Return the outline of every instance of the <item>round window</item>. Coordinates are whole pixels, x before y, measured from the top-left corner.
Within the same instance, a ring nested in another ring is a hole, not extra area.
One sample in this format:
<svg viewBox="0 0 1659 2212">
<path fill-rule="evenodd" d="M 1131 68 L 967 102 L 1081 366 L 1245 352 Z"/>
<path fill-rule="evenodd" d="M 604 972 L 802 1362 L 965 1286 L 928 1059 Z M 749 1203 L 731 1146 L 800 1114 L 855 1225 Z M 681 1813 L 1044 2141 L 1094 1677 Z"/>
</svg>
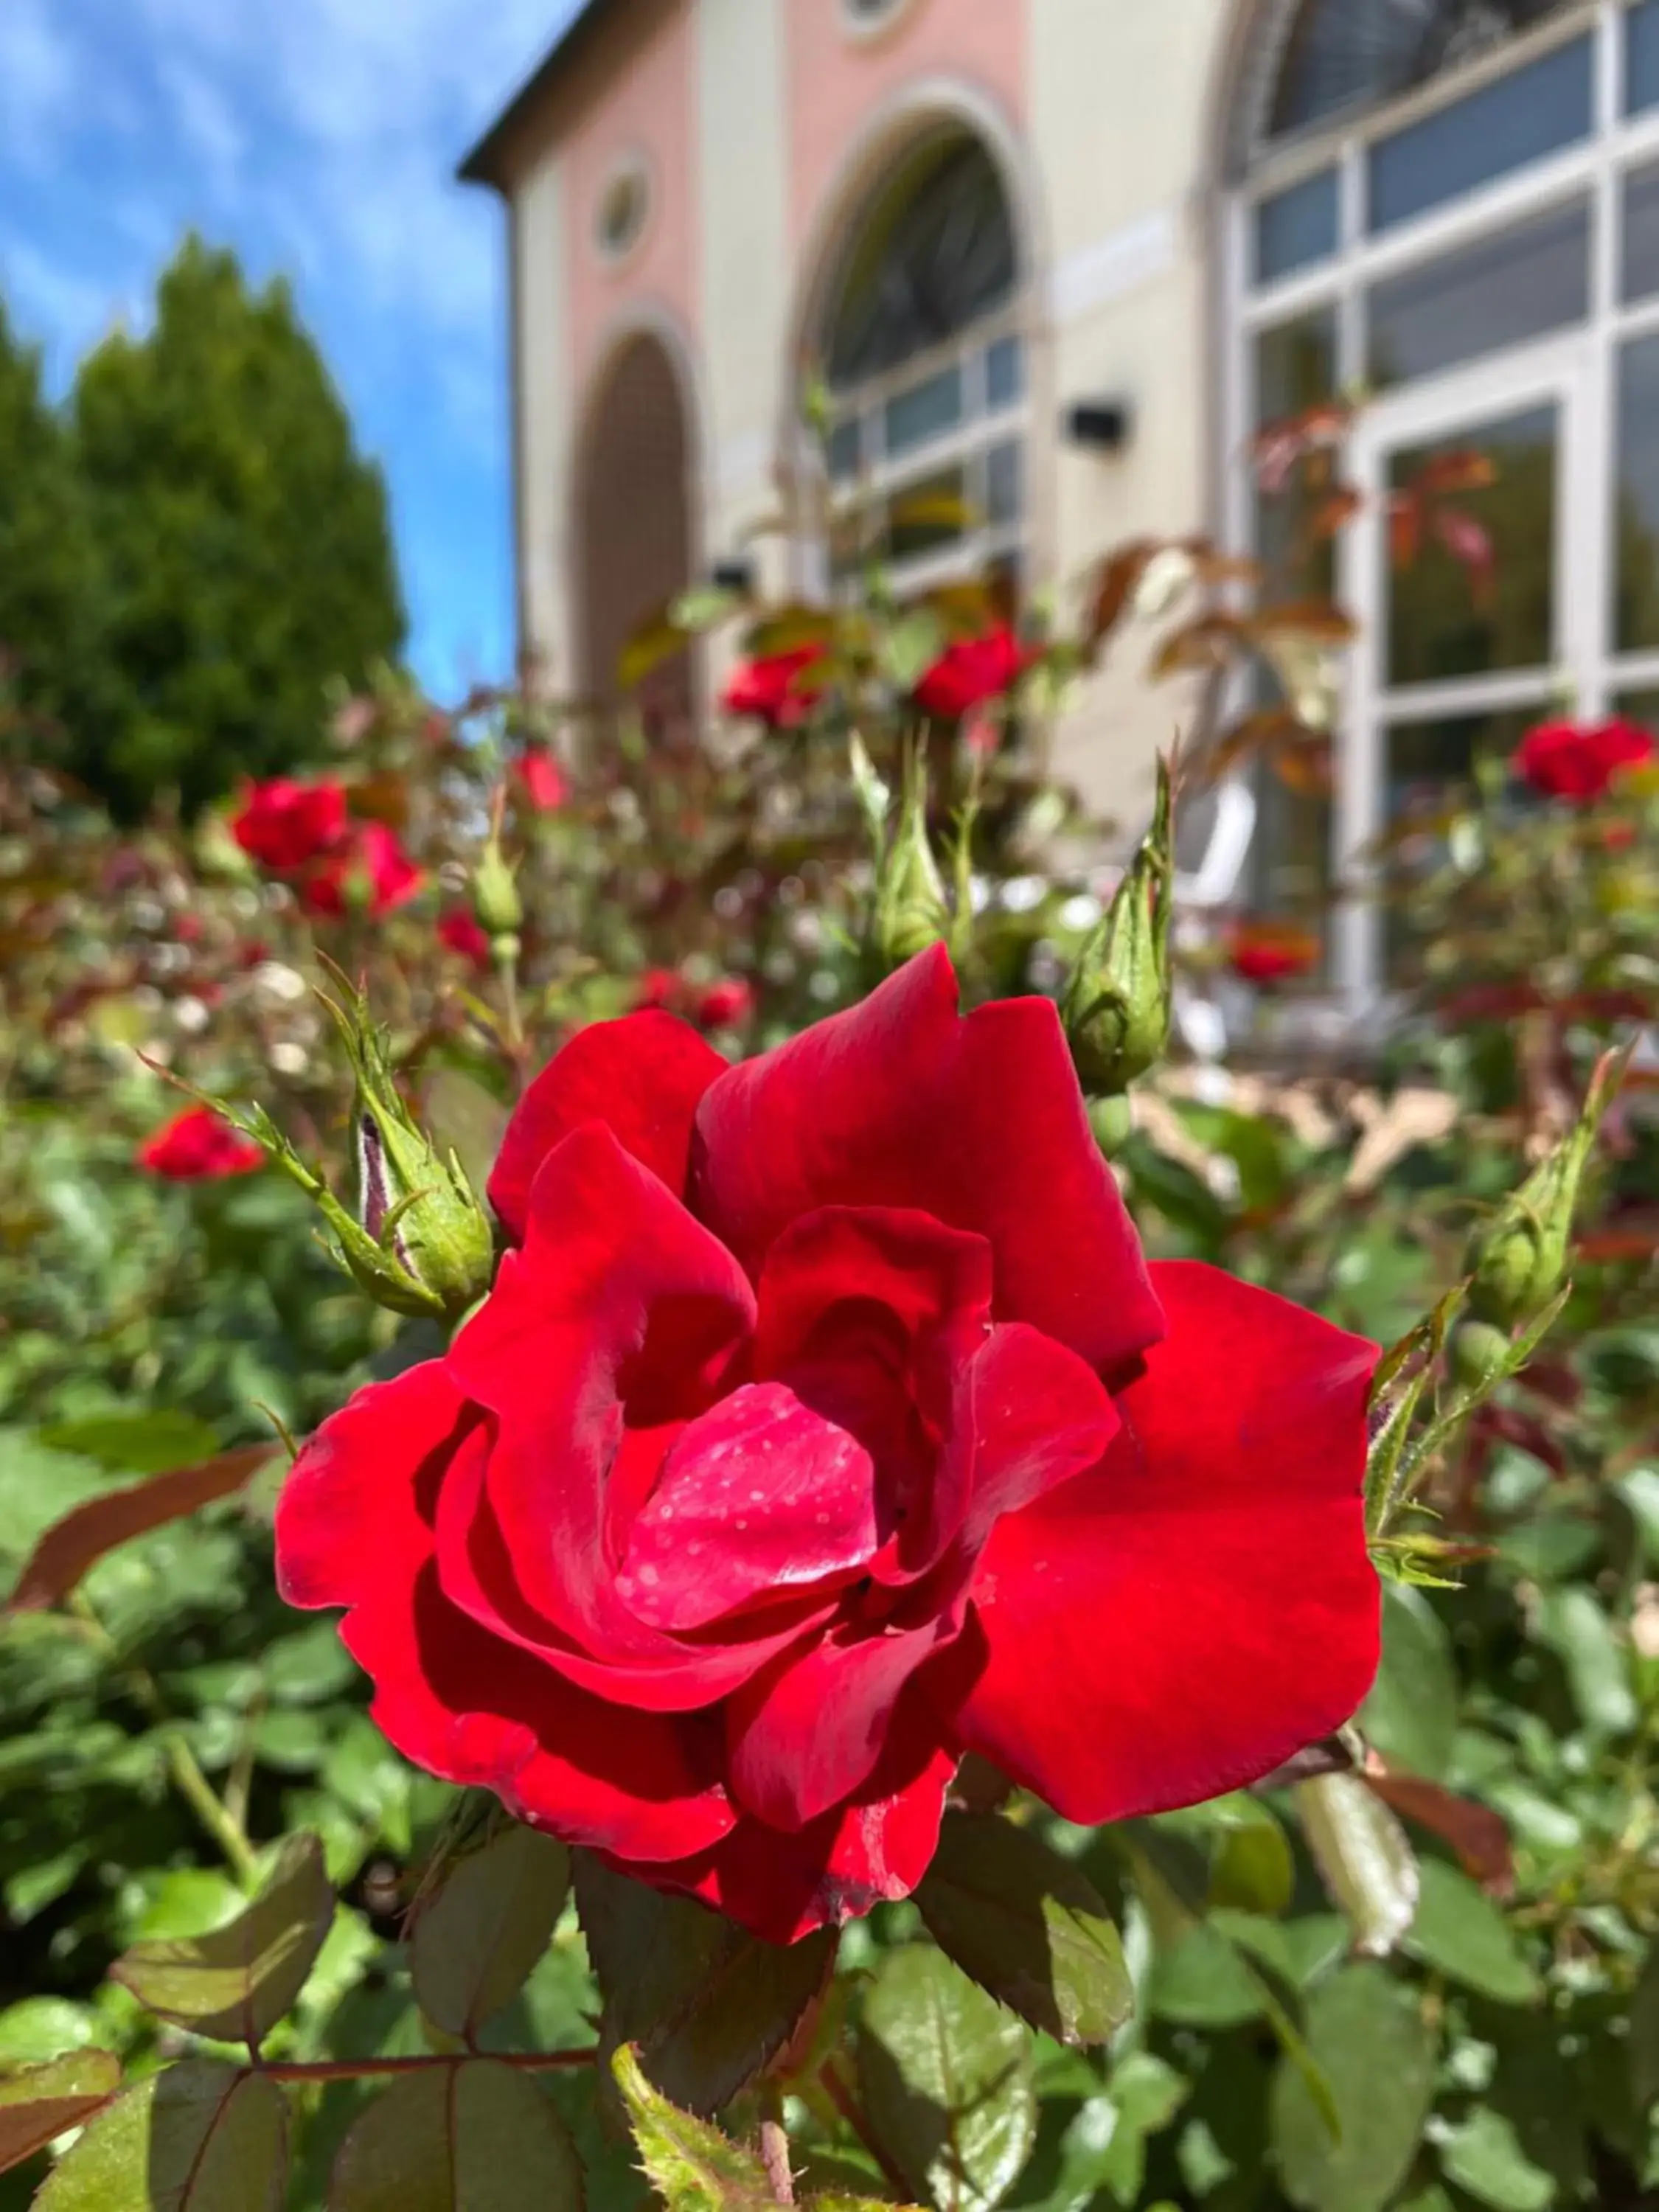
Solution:
<svg viewBox="0 0 1659 2212">
<path fill-rule="evenodd" d="M 624 259 L 636 246 L 644 233 L 650 210 L 650 181 L 643 161 L 632 158 L 617 169 L 601 191 L 595 216 L 595 242 L 601 257 L 614 263 Z"/>
</svg>

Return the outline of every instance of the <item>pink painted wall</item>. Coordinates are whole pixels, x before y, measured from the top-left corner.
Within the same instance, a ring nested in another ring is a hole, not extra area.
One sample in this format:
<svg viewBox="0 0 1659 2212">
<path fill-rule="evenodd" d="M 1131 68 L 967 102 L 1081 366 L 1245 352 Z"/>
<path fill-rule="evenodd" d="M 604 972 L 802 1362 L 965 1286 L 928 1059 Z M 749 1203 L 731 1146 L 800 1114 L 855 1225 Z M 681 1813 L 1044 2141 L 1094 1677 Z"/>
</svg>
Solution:
<svg viewBox="0 0 1659 2212">
<path fill-rule="evenodd" d="M 695 345 L 700 337 L 698 310 L 701 285 L 696 189 L 695 0 L 677 0 L 642 46 L 619 58 L 605 81 L 585 88 L 581 109 L 563 146 L 570 228 L 570 343 L 577 390 L 584 389 L 610 327 L 630 305 L 647 302 L 670 310 Z M 645 236 L 626 259 L 615 266 L 603 259 L 593 244 L 599 204 L 619 161 L 635 152 L 646 155 L 651 177 L 652 207 Z"/>
<path fill-rule="evenodd" d="M 918 77 L 947 77 L 986 93 L 1016 124 L 1024 121 L 1027 105 L 1027 0 L 911 0 L 893 27 L 863 39 L 849 33 L 841 0 L 784 0 L 787 43 L 787 95 L 789 104 L 791 236 L 798 246 L 805 241 L 817 212 L 849 148 L 874 110 Z M 1103 5 L 1149 5 L 1152 0 L 1100 0 Z"/>
</svg>

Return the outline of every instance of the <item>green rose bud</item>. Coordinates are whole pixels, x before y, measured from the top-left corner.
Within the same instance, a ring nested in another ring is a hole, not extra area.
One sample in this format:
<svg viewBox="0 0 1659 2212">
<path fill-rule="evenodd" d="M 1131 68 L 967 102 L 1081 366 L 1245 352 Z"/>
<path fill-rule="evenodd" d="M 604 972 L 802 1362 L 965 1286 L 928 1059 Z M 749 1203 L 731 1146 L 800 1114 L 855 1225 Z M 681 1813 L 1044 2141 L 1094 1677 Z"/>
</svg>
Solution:
<svg viewBox="0 0 1659 2212">
<path fill-rule="evenodd" d="M 1508 1329 L 1540 1314 L 1565 1280 L 1573 1219 L 1583 1175 L 1601 1122 L 1623 1076 L 1624 1055 L 1611 1054 L 1601 1060 L 1576 1127 L 1471 1240 L 1465 1264 L 1471 1277 L 1470 1307 L 1479 1320 Z"/>
<path fill-rule="evenodd" d="M 474 910 L 479 924 L 493 939 L 515 935 L 521 928 L 525 914 L 517 886 L 515 868 L 507 861 L 497 838 L 492 834 L 475 869 L 472 885 Z"/>
<path fill-rule="evenodd" d="M 1121 1094 L 1158 1062 L 1167 1048 L 1172 1016 L 1170 940 L 1173 877 L 1172 795 L 1168 764 L 1160 760 L 1154 821 L 1105 916 L 1085 945 L 1061 995 L 1060 1012 L 1075 1066 L 1085 1092 L 1097 1099 Z"/>
<path fill-rule="evenodd" d="M 952 920 L 944 881 L 930 842 L 927 824 L 927 779 L 918 755 L 907 758 L 897 824 L 878 865 L 868 941 L 873 964 L 884 973 L 890 971 L 935 943 L 949 940 Z"/>
</svg>

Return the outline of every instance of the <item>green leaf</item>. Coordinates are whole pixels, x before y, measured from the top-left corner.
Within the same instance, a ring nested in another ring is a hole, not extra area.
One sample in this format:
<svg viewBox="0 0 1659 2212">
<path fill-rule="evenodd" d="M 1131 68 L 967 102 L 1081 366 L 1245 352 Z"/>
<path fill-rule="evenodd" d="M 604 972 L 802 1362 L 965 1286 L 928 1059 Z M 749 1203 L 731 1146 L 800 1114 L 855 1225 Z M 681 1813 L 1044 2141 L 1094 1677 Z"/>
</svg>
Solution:
<svg viewBox="0 0 1659 2212">
<path fill-rule="evenodd" d="M 1395 1583 L 1383 1584 L 1382 1659 L 1377 1680 L 1357 1720 L 1366 1738 L 1390 1761 L 1414 1775 L 1443 1781 L 1450 1761 L 1456 1729 L 1457 1682 L 1448 1637 L 1431 1604 L 1419 1591 Z"/>
<path fill-rule="evenodd" d="M 34 2212 L 279 2212 L 285 2195 L 289 2115 L 285 2096 L 270 2079 L 213 2062 L 191 2061 L 167 2069 L 128 2088 L 93 2122 L 49 2177 L 36 2197 Z"/>
<path fill-rule="evenodd" d="M 266 1883 L 247 1910 L 227 1925 L 198 1936 L 138 1943 L 110 1971 L 150 2012 L 206 2038 L 246 2042 L 254 2050 L 295 2003 L 330 1928 L 336 1904 L 318 1838 L 307 1832 L 285 1841 Z"/>
<path fill-rule="evenodd" d="M 896 691 L 909 692 L 939 654 L 945 642 L 944 627 L 937 616 L 925 607 L 907 614 L 890 629 L 879 641 L 879 659 L 883 673 Z"/>
<path fill-rule="evenodd" d="M 0 2172 L 8 2170 L 49 2144 L 56 2136 L 90 2118 L 120 2087 L 120 2062 L 111 2053 L 95 2049 L 74 2052 L 43 2064 L 0 2075 Z"/>
<path fill-rule="evenodd" d="M 1029 2032 L 933 1946 L 908 1945 L 886 1954 L 865 1998 L 857 2045 L 865 2111 L 876 2139 L 910 2187 L 945 2212 L 988 2212 L 1013 2189 L 1034 2144 L 1036 2118 Z"/>
<path fill-rule="evenodd" d="M 581 2166 L 566 2129 L 545 2094 L 523 2073 L 497 2060 L 473 2059 L 422 2070 L 397 2081 L 362 2112 L 342 2144 L 332 2171 L 328 2199 L 330 2212 L 579 2212 L 584 2200 Z"/>
<path fill-rule="evenodd" d="M 1501 2212 L 1542 2212 L 1556 2195 L 1555 2178 L 1526 2157 L 1511 2123 L 1498 2113 L 1484 2106 L 1476 2110 L 1440 2144 L 1440 2162 L 1448 2178 L 1480 2202 Z"/>
<path fill-rule="evenodd" d="M 1659 1569 L 1659 1468 L 1644 1468 L 1632 1471 L 1614 1486 L 1620 1491 L 1638 1526 L 1649 1566 Z"/>
<path fill-rule="evenodd" d="M 423 1120 L 439 1157 L 456 1156 L 475 1194 L 484 1190 L 507 1126 L 509 1109 L 472 1078 L 459 1069 L 441 1066 L 434 1070 L 423 1087 Z"/>
<path fill-rule="evenodd" d="M 94 2045 L 98 2040 L 95 2016 L 88 2007 L 62 1997 L 40 1996 L 24 1999 L 0 2011 L 0 2068 L 26 2067 L 39 2064 Z"/>
<path fill-rule="evenodd" d="M 939 1947 L 975 1980 L 1033 2026 L 1073 2046 L 1103 2043 L 1131 2013 L 1134 1997 L 1116 1929 L 1092 1883 L 1033 1833 L 994 1814 L 952 1814 L 943 1825 L 937 1854 L 915 1898 L 924 1920 Z"/>
<path fill-rule="evenodd" d="M 1334 2137 L 1300 2072 L 1287 2061 L 1280 2063 L 1273 2081 L 1270 2105 L 1272 2136 L 1287 2197 L 1305 2212 L 1377 2212 L 1399 2186 L 1416 2152 L 1432 2098 L 1436 2059 L 1434 2038 L 1424 2023 L 1414 1995 L 1373 1964 L 1346 1967 L 1314 1993 L 1308 2005 L 1305 2027 L 1308 2047 L 1330 2088 L 1339 2123 Z"/>
<path fill-rule="evenodd" d="M 1419 1871 L 1414 1853 L 1401 1824 L 1358 1776 L 1334 1773 L 1296 1786 L 1293 1793 L 1307 1844 L 1334 1899 L 1346 1913 L 1354 1933 L 1355 1948 L 1364 1956 L 1383 1956 L 1392 1950 L 1410 1923 L 1418 1897 Z"/>
<path fill-rule="evenodd" d="M 1587 1588 L 1576 1587 L 1545 1591 L 1538 1605 L 1535 1630 L 1538 1639 L 1558 1654 L 1565 1668 L 1575 1702 L 1586 1727 L 1598 1736 L 1626 1735 L 1636 1726 L 1638 1711 L 1631 1686 L 1628 1654 L 1603 1610 Z"/>
<path fill-rule="evenodd" d="M 52 1449 L 79 1455 L 113 1472 L 145 1476 L 165 1473 L 216 1455 L 221 1441 L 214 1427 L 187 1413 L 154 1411 L 60 1424 L 40 1431 L 40 1442 Z"/>
<path fill-rule="evenodd" d="M 1212 1842 L 1209 1889 L 1211 1905 L 1269 1917 L 1279 1916 L 1290 1909 L 1294 1887 L 1295 1870 L 1289 1841 L 1282 1826 L 1267 1808 L 1246 1798 L 1251 1813 L 1220 1825 Z"/>
<path fill-rule="evenodd" d="M 548 1948 L 570 1885 L 570 1856 L 562 1843 L 517 1825 L 455 1863 L 433 1901 L 415 1919 L 411 1950 L 415 1996 L 423 2013 L 442 2031 L 472 2043 L 483 2024 L 516 1995 Z"/>
<path fill-rule="evenodd" d="M 636 2044 L 647 2076 L 677 2105 L 706 2116 L 728 2103 L 784 2050 L 827 1982 L 836 1948 L 836 1933 L 826 1929 L 787 1948 L 763 1942 L 686 1899 L 668 1896 L 604 1868 L 587 1853 L 577 1859 L 576 1891 L 580 1917 L 605 2003 L 601 2050 L 608 2057 L 624 2043 Z"/>
<path fill-rule="evenodd" d="M 1540 1986 L 1500 1910 L 1468 1877 L 1445 1863 L 1430 1859 L 1421 1863 L 1417 1910 L 1402 1948 L 1451 1980 L 1505 2004 L 1525 2004 L 1538 1996 Z"/>
<path fill-rule="evenodd" d="M 624 2045 L 614 2054 L 611 2069 L 622 2096 L 642 2166 L 669 2212 L 770 2212 L 775 2202 L 761 2160 L 708 2124 L 678 2108 L 653 2087 L 643 2071 L 635 2045 Z"/>
<path fill-rule="evenodd" d="M 1168 1948 L 1160 1948 L 1154 1963 L 1147 2002 L 1155 2015 L 1181 2026 L 1219 2030 L 1259 2018 L 1263 2009 L 1261 1988 L 1233 1945 L 1218 1929 L 1200 1922 Z"/>
</svg>

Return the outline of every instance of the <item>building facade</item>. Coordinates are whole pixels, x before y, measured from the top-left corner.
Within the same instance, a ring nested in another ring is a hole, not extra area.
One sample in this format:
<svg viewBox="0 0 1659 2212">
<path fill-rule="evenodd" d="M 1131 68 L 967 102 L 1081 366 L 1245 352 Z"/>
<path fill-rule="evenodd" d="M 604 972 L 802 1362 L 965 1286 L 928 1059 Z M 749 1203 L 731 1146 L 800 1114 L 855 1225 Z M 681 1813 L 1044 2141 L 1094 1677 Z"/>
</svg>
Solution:
<svg viewBox="0 0 1659 2212">
<path fill-rule="evenodd" d="M 1264 896 L 1294 897 L 1367 844 L 1397 805 L 1571 693 L 1586 713 L 1659 702 L 1659 0 L 591 0 L 462 171 L 498 190 L 508 210 L 520 636 L 565 681 L 605 696 L 623 641 L 656 605 L 755 550 L 772 590 L 813 593 L 830 581 L 813 528 L 826 474 L 895 495 L 960 493 L 975 515 L 970 532 L 894 524 L 896 569 L 920 585 L 989 559 L 1061 594 L 1111 547 L 1138 536 L 1210 532 L 1237 550 L 1274 550 L 1247 452 L 1255 429 L 1340 392 L 1366 392 L 1344 468 L 1364 503 L 1333 548 L 1331 582 L 1362 625 L 1345 680 L 1332 804 L 1280 800 L 1263 828 Z M 1152 755 L 1194 702 L 1150 685 L 1132 635 L 1068 714 L 1058 763 L 1104 812 L 1144 813 Z M 1403 579 L 1389 556 L 1390 502 L 1442 454 L 1488 456 L 1493 481 L 1474 489 Z M 1336 950 L 1339 979 L 1361 989 L 1379 972 L 1376 919 L 1353 907 Z M 804 428 L 804 394 L 821 380 L 831 413 L 828 455 Z M 685 706 L 719 670 L 687 663 Z"/>
</svg>

